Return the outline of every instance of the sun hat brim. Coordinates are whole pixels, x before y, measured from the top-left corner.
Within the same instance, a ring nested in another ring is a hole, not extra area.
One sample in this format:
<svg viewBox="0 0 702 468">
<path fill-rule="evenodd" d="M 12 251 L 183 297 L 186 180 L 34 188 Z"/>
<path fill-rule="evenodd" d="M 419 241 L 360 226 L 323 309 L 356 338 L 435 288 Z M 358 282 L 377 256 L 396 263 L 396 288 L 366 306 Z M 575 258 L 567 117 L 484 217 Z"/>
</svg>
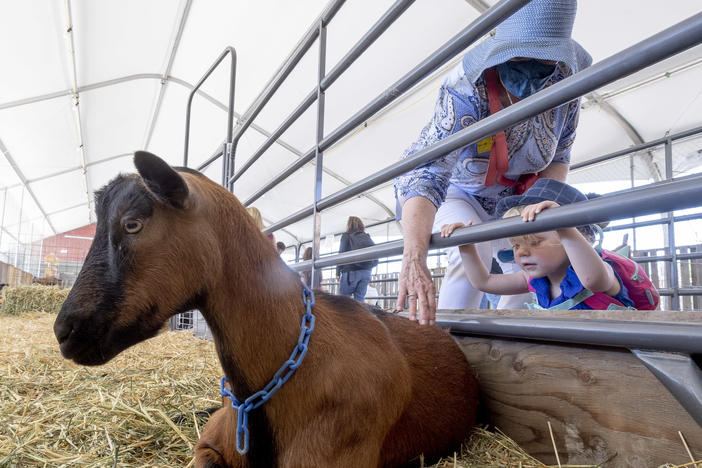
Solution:
<svg viewBox="0 0 702 468">
<path fill-rule="evenodd" d="M 473 83 L 478 79 L 484 70 L 518 57 L 554 61 L 564 63 L 569 69 L 572 75 L 591 65 L 592 59 L 585 49 L 573 39 L 567 38 L 545 38 L 536 40 L 520 42 L 503 40 L 495 37 L 487 39 L 467 53 L 463 59 L 463 68 L 466 77 Z"/>
</svg>

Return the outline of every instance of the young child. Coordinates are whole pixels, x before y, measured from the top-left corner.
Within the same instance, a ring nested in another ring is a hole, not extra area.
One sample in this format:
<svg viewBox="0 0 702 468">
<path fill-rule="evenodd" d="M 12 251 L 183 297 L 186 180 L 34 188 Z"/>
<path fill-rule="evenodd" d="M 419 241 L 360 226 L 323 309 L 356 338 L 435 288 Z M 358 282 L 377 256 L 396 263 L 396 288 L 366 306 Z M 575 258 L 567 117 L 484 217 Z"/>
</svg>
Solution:
<svg viewBox="0 0 702 468">
<path fill-rule="evenodd" d="M 501 294 L 517 294 L 531 291 L 539 305 L 527 305 L 531 308 L 556 309 L 594 309 L 586 300 L 600 308 L 634 308 L 635 304 L 620 277 L 614 269 L 610 259 L 602 256 L 592 245 L 596 233 L 591 225 L 577 228 L 570 228 L 510 238 L 513 249 L 515 262 L 523 269 L 519 272 L 510 274 L 490 274 L 480 259 L 474 245 L 468 244 L 460 246 L 464 269 L 474 287 L 486 293 Z M 541 178 L 523 194 L 504 198 L 497 205 L 497 213 L 504 217 L 521 216 L 524 222 L 533 221 L 540 212 L 565 204 L 587 200 L 586 196 L 573 187 L 555 180 Z M 448 237 L 457 228 L 464 227 L 463 222 L 442 226 L 442 237 Z M 589 298 L 594 297 L 600 300 L 593 303 Z"/>
</svg>

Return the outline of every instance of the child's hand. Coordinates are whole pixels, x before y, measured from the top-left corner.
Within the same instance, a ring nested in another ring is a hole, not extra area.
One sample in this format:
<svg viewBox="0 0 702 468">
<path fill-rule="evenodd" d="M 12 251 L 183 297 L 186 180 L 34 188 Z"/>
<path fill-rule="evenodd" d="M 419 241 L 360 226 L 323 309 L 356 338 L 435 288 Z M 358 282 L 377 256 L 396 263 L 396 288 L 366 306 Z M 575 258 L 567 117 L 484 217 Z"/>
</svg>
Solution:
<svg viewBox="0 0 702 468">
<path fill-rule="evenodd" d="M 550 208 L 559 207 L 560 205 L 553 201 L 547 200 L 539 203 L 534 204 L 526 206 L 523 210 L 521 216 L 524 222 L 529 222 L 534 220 L 536 215 L 537 214 L 545 210 Z"/>
<path fill-rule="evenodd" d="M 441 229 L 441 237 L 448 237 L 457 229 L 468 226 L 472 225 L 472 221 L 468 221 L 468 223 L 466 224 L 459 222 L 448 224 L 443 225 Z"/>
</svg>

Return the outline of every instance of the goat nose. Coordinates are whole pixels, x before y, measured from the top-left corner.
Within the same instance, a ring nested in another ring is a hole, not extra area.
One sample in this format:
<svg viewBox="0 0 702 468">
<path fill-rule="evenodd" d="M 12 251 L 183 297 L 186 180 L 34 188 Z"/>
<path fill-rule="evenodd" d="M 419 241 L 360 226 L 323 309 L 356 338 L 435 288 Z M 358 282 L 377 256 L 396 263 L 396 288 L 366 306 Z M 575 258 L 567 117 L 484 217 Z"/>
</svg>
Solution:
<svg viewBox="0 0 702 468">
<path fill-rule="evenodd" d="M 71 324 L 59 317 L 56 320 L 54 324 L 54 332 L 59 344 L 65 341 L 71 333 L 73 328 Z"/>
</svg>

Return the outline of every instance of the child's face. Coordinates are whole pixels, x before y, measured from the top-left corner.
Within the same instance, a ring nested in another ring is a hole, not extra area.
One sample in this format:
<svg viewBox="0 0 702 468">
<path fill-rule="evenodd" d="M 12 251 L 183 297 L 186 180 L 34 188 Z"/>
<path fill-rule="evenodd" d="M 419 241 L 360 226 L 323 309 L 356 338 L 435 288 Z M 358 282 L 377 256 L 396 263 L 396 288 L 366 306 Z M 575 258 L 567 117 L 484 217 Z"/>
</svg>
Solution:
<svg viewBox="0 0 702 468">
<path fill-rule="evenodd" d="M 565 250 L 556 232 L 547 232 L 516 237 L 509 239 L 514 251 L 515 262 L 530 276 L 534 278 L 543 277 L 556 273 L 563 273 L 569 264 L 569 260 Z"/>
</svg>

